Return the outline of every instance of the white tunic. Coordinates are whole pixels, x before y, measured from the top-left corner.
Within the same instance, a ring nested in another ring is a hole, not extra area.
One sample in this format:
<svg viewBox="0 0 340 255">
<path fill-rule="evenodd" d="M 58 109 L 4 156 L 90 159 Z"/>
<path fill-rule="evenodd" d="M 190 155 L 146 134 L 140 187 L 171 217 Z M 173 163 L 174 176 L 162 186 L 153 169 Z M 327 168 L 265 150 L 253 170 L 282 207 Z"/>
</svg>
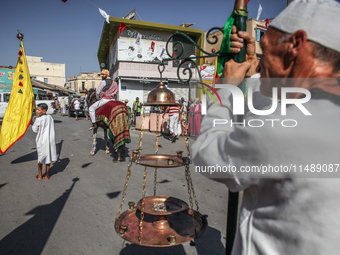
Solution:
<svg viewBox="0 0 340 255">
<path fill-rule="evenodd" d="M 340 254 L 340 188 L 339 169 L 331 174 L 332 179 L 320 178 L 313 178 L 316 173 L 304 172 L 300 175 L 307 178 L 297 178 L 296 174 L 288 173 L 274 173 L 264 176 L 272 178 L 261 178 L 258 173 L 240 174 L 240 168 L 246 166 L 268 166 L 293 165 L 311 168 L 311 164 L 326 164 L 329 170 L 331 165 L 340 163 L 340 137 L 339 133 L 340 119 L 340 106 L 328 100 L 322 99 L 312 99 L 304 105 L 311 112 L 313 116 L 306 116 L 294 105 L 287 107 L 287 116 L 281 116 L 280 108 L 269 116 L 258 116 L 248 112 L 246 116 L 246 123 L 251 119 L 259 119 L 264 121 L 268 119 L 294 119 L 298 121 L 298 126 L 293 128 L 282 127 L 281 122 L 275 122 L 274 128 L 269 121 L 262 127 L 255 128 L 239 126 L 231 127 L 230 123 L 223 125 L 214 125 L 214 119 L 224 119 L 230 121 L 233 117 L 231 113 L 232 105 L 232 98 L 228 89 L 222 89 L 218 91 L 224 105 L 210 103 L 207 114 L 203 119 L 201 126 L 201 133 L 192 147 L 192 157 L 197 169 L 203 169 L 203 166 L 234 166 L 238 170 L 234 173 L 228 172 L 217 174 L 202 173 L 207 177 L 226 184 L 231 191 L 244 191 L 239 225 L 233 248 L 233 255 L 286 255 Z M 256 109 L 269 109 L 272 99 L 262 96 L 258 91 L 259 83 L 252 84 L 247 86 L 254 86 L 254 105 Z M 259 125 L 259 122 L 252 122 L 251 125 Z"/>
<path fill-rule="evenodd" d="M 60 107 L 62 108 L 66 107 L 66 104 L 67 102 L 65 98 L 61 98 L 63 99 L 60 99 L 59 103 L 60 101 Z"/>
<path fill-rule="evenodd" d="M 45 164 L 49 164 L 53 161 L 57 160 L 55 140 L 54 119 L 49 115 L 43 115 L 43 116 L 36 118 L 36 119 L 32 127 L 33 132 L 37 133 L 36 140 L 37 151 L 38 157 L 38 163 Z"/>
</svg>

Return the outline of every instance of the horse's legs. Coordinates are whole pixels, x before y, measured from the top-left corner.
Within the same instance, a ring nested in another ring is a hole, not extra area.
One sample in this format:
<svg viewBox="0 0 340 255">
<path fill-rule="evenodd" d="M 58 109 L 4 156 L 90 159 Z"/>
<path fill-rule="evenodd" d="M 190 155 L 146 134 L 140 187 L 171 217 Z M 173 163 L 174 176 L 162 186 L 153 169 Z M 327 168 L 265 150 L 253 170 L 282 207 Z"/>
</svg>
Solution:
<svg viewBox="0 0 340 255">
<path fill-rule="evenodd" d="M 106 149 L 105 154 L 110 154 L 109 146 L 108 141 L 107 129 L 104 129 L 104 137 L 106 145 Z"/>
<path fill-rule="evenodd" d="M 124 144 L 120 146 L 117 151 L 118 155 L 118 160 L 121 161 L 125 161 L 125 144 Z"/>
<path fill-rule="evenodd" d="M 89 155 L 92 156 L 95 154 L 96 146 L 96 141 L 97 129 L 99 128 L 94 128 L 93 131 L 93 135 L 92 140 L 93 138 L 92 145 L 92 149 Z"/>
</svg>

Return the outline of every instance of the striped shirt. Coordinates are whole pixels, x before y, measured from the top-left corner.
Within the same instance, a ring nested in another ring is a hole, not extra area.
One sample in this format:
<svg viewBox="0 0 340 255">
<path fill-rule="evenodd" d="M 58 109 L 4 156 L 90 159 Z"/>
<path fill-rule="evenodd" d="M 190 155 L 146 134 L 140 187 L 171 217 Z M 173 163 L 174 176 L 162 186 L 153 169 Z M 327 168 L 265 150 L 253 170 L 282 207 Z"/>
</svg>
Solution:
<svg viewBox="0 0 340 255">
<path fill-rule="evenodd" d="M 170 106 L 169 111 L 169 116 L 171 117 L 175 114 L 179 114 L 180 110 L 179 106 Z"/>
</svg>

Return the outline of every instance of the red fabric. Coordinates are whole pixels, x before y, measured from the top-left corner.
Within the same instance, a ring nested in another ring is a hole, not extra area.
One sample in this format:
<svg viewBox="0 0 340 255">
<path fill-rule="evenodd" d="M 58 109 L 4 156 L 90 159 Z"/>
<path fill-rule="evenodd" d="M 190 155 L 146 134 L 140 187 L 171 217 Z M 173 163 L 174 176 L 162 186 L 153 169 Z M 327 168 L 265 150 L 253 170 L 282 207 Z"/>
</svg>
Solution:
<svg viewBox="0 0 340 255">
<path fill-rule="evenodd" d="M 198 107 L 194 106 L 192 110 L 189 110 L 190 118 L 189 130 L 189 134 L 192 135 L 198 136 L 200 132 L 201 114 L 201 106 L 199 103 Z"/>
<path fill-rule="evenodd" d="M 103 91 L 100 93 L 100 97 L 104 99 L 114 99 L 114 97 L 118 92 L 118 86 L 116 82 L 114 81 L 113 81 L 109 89 L 105 91 Z"/>
<path fill-rule="evenodd" d="M 155 44 L 152 40 L 151 46 L 152 52 L 154 52 L 155 46 Z"/>
<path fill-rule="evenodd" d="M 65 3 L 67 0 L 61 0 Z"/>
<path fill-rule="evenodd" d="M 98 109 L 96 113 L 96 117 L 99 116 L 104 115 L 105 117 L 109 118 L 111 113 L 112 108 L 119 105 L 125 105 L 125 104 L 119 101 L 111 101 L 109 102 L 103 106 Z"/>
<path fill-rule="evenodd" d="M 265 25 L 267 29 L 269 26 L 269 19 L 267 17 Z"/>
<path fill-rule="evenodd" d="M 179 106 L 170 106 L 169 111 L 169 117 L 171 117 L 175 114 L 178 113 L 178 115 L 180 111 Z"/>
<path fill-rule="evenodd" d="M 130 137 L 128 119 L 129 113 L 126 105 L 119 101 L 112 101 L 99 108 L 96 114 L 96 121 L 103 121 L 109 128 L 108 134 L 113 143 L 113 148 L 118 149 L 122 145 L 126 143 L 130 143 L 131 141 Z"/>
<path fill-rule="evenodd" d="M 119 34 L 121 34 L 121 33 L 126 27 L 126 26 L 124 23 L 120 23 L 119 30 Z"/>
<path fill-rule="evenodd" d="M 250 0 L 247 0 L 247 2 L 248 4 Z"/>
</svg>

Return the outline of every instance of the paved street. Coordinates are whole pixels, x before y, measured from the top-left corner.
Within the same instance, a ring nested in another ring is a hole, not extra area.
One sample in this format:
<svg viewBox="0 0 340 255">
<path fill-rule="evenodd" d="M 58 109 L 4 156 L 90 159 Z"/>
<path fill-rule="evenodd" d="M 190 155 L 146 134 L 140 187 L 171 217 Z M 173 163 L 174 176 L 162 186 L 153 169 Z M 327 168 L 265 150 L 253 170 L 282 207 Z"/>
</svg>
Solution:
<svg viewBox="0 0 340 255">
<path fill-rule="evenodd" d="M 181 255 L 188 254 L 211 255 L 224 254 L 225 238 L 227 198 L 227 188 L 223 185 L 210 180 L 195 172 L 191 165 L 191 174 L 201 214 L 208 214 L 209 227 L 204 235 L 195 241 L 196 246 L 191 246 L 187 243 L 167 248 L 159 248 L 143 247 L 126 242 L 117 235 L 114 229 L 114 221 L 119 209 L 127 171 L 127 162 L 112 163 L 112 155 L 106 155 L 103 131 L 99 130 L 97 142 L 97 151 L 95 157 L 88 156 L 91 149 L 92 135 L 88 130 L 91 124 L 82 118 L 78 121 L 69 117 L 63 117 L 54 114 L 58 160 L 50 169 L 51 180 L 37 180 L 37 158 L 35 144 L 35 136 L 30 126 L 24 137 L 11 147 L 5 155 L 0 155 L 0 254 L 106 254 L 135 255 L 172 254 Z M 157 195 L 170 195 L 189 203 L 189 197 L 183 167 L 170 169 L 158 169 Z M 123 211 L 127 210 L 129 201 L 138 202 L 142 196 L 143 173 L 144 167 L 133 164 L 131 169 L 132 173 L 128 186 Z M 159 140 L 160 147 L 159 154 L 174 154 L 178 150 L 183 150 L 186 156 L 185 140 L 182 136 L 174 145 L 161 136 Z M 142 154 L 154 153 L 156 137 L 154 133 L 144 132 Z M 139 132 L 132 127 L 131 132 L 132 142 L 126 146 L 130 157 L 132 150 L 138 148 Z M 154 168 L 148 168 L 146 196 L 153 196 L 153 184 Z"/>
</svg>

